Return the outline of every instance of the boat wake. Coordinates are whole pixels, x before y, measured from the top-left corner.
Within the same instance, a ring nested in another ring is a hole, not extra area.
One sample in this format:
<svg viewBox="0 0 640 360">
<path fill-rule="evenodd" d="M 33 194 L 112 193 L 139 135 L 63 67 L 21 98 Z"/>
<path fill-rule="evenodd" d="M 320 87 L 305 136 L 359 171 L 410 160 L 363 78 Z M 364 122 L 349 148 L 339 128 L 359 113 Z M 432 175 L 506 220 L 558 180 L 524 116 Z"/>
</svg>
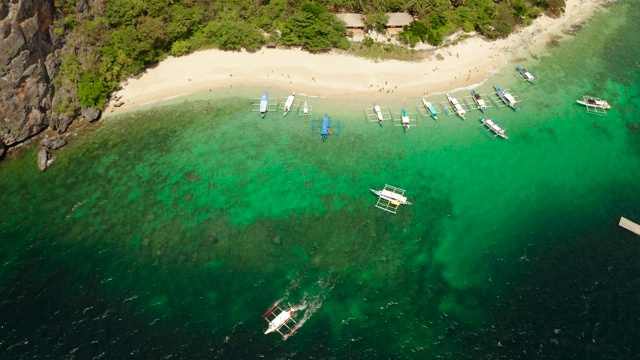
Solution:
<svg viewBox="0 0 640 360">
<path fill-rule="evenodd" d="M 323 302 L 337 283 L 338 276 L 329 275 L 326 279 L 321 277 L 315 284 L 319 286 L 320 290 L 316 295 L 311 295 L 306 292 L 300 301 L 292 306 L 297 311 L 303 311 L 302 317 L 297 316 L 296 320 L 297 322 L 292 331 L 287 334 L 284 338 L 286 339 L 292 335 L 304 325 L 311 317 L 315 313 L 322 307 Z M 300 279 L 296 281 L 292 281 L 292 286 L 287 290 L 287 294 L 293 287 L 299 286 Z M 286 300 L 287 296 L 280 300 Z"/>
</svg>

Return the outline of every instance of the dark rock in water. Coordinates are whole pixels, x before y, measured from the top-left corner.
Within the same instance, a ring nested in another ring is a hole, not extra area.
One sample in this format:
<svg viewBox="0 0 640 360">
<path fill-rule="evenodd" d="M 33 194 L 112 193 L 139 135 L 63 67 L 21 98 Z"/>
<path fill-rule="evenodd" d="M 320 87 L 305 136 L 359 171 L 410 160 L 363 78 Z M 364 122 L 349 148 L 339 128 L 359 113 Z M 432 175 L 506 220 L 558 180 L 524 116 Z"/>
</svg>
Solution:
<svg viewBox="0 0 640 360">
<path fill-rule="evenodd" d="M 218 238 L 216 236 L 212 236 L 210 239 L 211 243 L 215 245 L 216 244 L 218 243 Z"/>
<path fill-rule="evenodd" d="M 59 136 L 56 136 L 52 137 L 48 137 L 42 140 L 40 144 L 50 150 L 56 150 L 66 145 L 67 144 L 66 140 L 62 138 Z"/>
<path fill-rule="evenodd" d="M 5 155 L 7 150 L 6 145 L 2 142 L 4 141 L 0 140 L 0 160 L 2 160 L 3 159 Z"/>
<path fill-rule="evenodd" d="M 87 121 L 92 122 L 98 120 L 101 114 L 100 110 L 93 108 L 90 107 L 83 109 L 81 113 L 82 115 Z"/>
<path fill-rule="evenodd" d="M 45 171 L 47 168 L 49 164 L 48 159 L 49 161 L 49 154 L 45 148 L 42 148 L 38 153 L 37 157 L 38 161 L 38 167 L 40 171 Z"/>
</svg>

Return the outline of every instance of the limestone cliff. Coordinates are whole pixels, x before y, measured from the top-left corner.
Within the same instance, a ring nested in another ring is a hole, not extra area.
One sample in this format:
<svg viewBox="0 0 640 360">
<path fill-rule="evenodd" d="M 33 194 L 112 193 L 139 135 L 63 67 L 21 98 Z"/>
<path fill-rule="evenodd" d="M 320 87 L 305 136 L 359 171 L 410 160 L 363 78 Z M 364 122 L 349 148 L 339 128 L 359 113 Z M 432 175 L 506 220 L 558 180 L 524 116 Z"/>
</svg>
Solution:
<svg viewBox="0 0 640 360">
<path fill-rule="evenodd" d="M 52 32 L 53 10 L 51 1 L 41 0 L 0 0 L 0 141 L 9 146 L 16 144 L 46 129 L 50 124 L 53 87 L 50 80 L 54 78 L 58 67 L 53 55 L 54 50 L 60 46 L 60 39 Z"/>
</svg>

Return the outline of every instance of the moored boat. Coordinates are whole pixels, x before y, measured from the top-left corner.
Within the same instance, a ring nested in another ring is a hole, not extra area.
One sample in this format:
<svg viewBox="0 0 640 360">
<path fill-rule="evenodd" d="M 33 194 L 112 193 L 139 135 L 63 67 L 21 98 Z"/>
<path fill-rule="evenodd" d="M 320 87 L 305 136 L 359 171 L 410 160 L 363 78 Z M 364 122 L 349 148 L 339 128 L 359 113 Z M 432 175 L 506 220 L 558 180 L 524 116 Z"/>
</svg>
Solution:
<svg viewBox="0 0 640 360">
<path fill-rule="evenodd" d="M 451 97 L 449 94 L 446 94 L 447 98 L 459 117 L 460 116 L 463 120 L 465 117 L 466 112 L 456 98 Z"/>
<path fill-rule="evenodd" d="M 383 190 L 370 189 L 377 197 L 378 195 L 378 200 L 375 206 L 382 210 L 390 212 L 396 214 L 397 208 L 401 205 L 411 205 L 411 204 L 404 195 L 406 190 L 402 189 L 386 184 Z"/>
<path fill-rule="evenodd" d="M 437 112 L 434 106 L 429 102 L 422 98 L 423 105 L 424 105 L 426 109 L 434 119 L 437 119 Z"/>
<path fill-rule="evenodd" d="M 285 103 L 284 108 L 284 116 L 286 116 L 289 112 L 291 110 L 291 106 L 292 106 L 295 99 L 295 92 L 294 90 L 293 94 L 288 97 Z"/>
<path fill-rule="evenodd" d="M 494 85 L 497 95 L 501 98 L 504 103 L 510 107 L 515 110 L 517 110 L 517 106 L 515 98 L 512 95 L 508 93 L 503 89 L 496 85 Z"/>
<path fill-rule="evenodd" d="M 265 117 L 266 114 L 268 109 L 268 91 L 265 91 L 261 99 L 260 106 L 260 113 L 262 117 Z"/>
<path fill-rule="evenodd" d="M 480 118 L 480 120 L 484 126 L 485 126 L 497 136 L 499 136 L 505 139 L 508 139 L 508 137 L 505 132 L 506 131 L 495 122 L 493 120 L 489 119 Z"/>
<path fill-rule="evenodd" d="M 598 108 L 606 110 L 610 109 L 613 107 L 605 100 L 604 100 L 590 96 L 585 95 L 582 100 L 576 100 L 577 103 L 585 106 L 590 107 Z"/>
<path fill-rule="evenodd" d="M 402 126 L 404 127 L 406 133 L 408 131 L 410 127 L 410 119 L 407 112 L 405 108 L 402 108 L 401 117 Z"/>
<path fill-rule="evenodd" d="M 321 134 L 323 142 L 324 141 L 326 141 L 329 134 L 330 136 L 331 134 L 330 125 L 330 121 L 327 113 L 325 113 L 322 124 Z"/>
<path fill-rule="evenodd" d="M 375 102 L 373 103 L 374 107 L 374 111 L 379 123 L 382 127 L 383 117 L 382 111 L 379 105 Z"/>
<path fill-rule="evenodd" d="M 535 84 L 535 77 L 528 71 L 524 67 L 516 66 L 517 71 L 523 76 L 523 78 L 532 84 Z"/>
<path fill-rule="evenodd" d="M 303 108 L 303 113 L 304 115 L 308 115 L 308 109 L 309 111 L 307 103 L 305 100 Z"/>
<path fill-rule="evenodd" d="M 479 94 L 474 90 L 471 91 L 472 96 L 478 107 L 482 112 L 485 112 L 487 107 L 485 102 Z"/>
</svg>

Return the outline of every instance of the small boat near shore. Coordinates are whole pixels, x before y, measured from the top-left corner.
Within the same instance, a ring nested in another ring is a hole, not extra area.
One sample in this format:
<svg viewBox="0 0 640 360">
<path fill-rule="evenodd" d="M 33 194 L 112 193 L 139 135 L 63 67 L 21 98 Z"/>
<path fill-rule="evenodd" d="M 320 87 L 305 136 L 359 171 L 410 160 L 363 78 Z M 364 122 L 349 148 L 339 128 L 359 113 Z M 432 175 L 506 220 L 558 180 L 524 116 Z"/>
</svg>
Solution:
<svg viewBox="0 0 640 360">
<path fill-rule="evenodd" d="M 518 66 L 516 66 L 516 69 L 521 75 L 524 79 L 532 84 L 535 84 L 535 76 L 528 71 L 527 70 L 526 68 Z"/>
<path fill-rule="evenodd" d="M 305 100 L 303 107 L 303 113 L 304 115 L 308 115 L 309 109 L 306 101 Z"/>
<path fill-rule="evenodd" d="M 292 95 L 288 96 L 288 97 L 284 105 L 284 115 L 282 116 L 286 116 L 289 113 L 294 102 L 296 93 L 295 94 L 295 90 Z"/>
<path fill-rule="evenodd" d="M 508 139 L 508 137 L 505 132 L 505 131 L 500 125 L 493 121 L 494 120 L 488 119 L 480 118 L 481 123 L 485 126 L 496 135 L 493 136 L 499 136 L 505 139 Z"/>
<path fill-rule="evenodd" d="M 411 205 L 411 204 L 404 195 L 406 190 L 385 184 L 384 190 L 369 189 L 378 197 L 378 201 L 375 206 L 378 208 L 395 214 L 397 209 L 401 205 Z"/>
<path fill-rule="evenodd" d="M 473 98 L 479 109 L 483 112 L 485 112 L 487 108 L 486 104 L 484 100 L 475 90 L 471 90 L 471 93 Z"/>
<path fill-rule="evenodd" d="M 456 98 L 451 97 L 449 94 L 446 94 L 448 100 L 451 105 L 457 114 L 459 116 L 463 119 L 465 119 L 465 116 L 466 112 Z"/>
<path fill-rule="evenodd" d="M 426 101 L 426 99 L 422 98 L 422 101 L 425 108 L 429 113 L 432 118 L 437 120 L 437 112 L 435 108 L 430 102 Z"/>
<path fill-rule="evenodd" d="M 328 116 L 328 113 L 325 113 L 322 124 L 321 132 L 322 140 L 326 141 L 328 136 L 331 135 L 330 122 L 330 120 Z"/>
<path fill-rule="evenodd" d="M 268 95 L 268 91 L 265 91 L 261 99 L 260 104 L 260 111 L 261 117 L 263 117 L 264 118 L 267 112 L 269 99 Z"/>
<path fill-rule="evenodd" d="M 517 108 L 516 99 L 510 94 L 503 89 L 496 85 L 494 85 L 494 87 L 496 91 L 496 93 L 505 104 L 515 110 L 517 110 Z"/>
<path fill-rule="evenodd" d="M 401 114 L 401 121 L 402 125 L 405 130 L 405 132 L 408 132 L 410 127 L 410 119 L 407 112 L 405 108 L 403 106 Z"/>
<path fill-rule="evenodd" d="M 384 119 L 383 118 L 383 116 L 382 111 L 379 105 L 375 102 L 373 104 L 374 107 L 373 108 L 377 118 L 380 125 L 381 127 Z"/>
</svg>

